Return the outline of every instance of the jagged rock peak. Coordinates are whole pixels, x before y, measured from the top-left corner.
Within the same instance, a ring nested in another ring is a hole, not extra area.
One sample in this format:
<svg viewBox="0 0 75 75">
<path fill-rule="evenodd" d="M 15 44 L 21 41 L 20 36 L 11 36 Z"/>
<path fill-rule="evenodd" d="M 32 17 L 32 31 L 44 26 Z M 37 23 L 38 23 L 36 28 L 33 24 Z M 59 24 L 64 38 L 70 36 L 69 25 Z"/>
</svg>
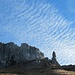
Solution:
<svg viewBox="0 0 75 75">
<path fill-rule="evenodd" d="M 56 58 L 56 54 L 53 50 L 52 57 L 52 64 L 59 66 L 60 66 L 60 65 L 57 60 Z"/>
<path fill-rule="evenodd" d="M 44 58 L 44 54 L 38 49 L 39 48 L 33 47 L 25 43 L 22 43 L 20 47 L 16 44 L 12 42 L 6 43 L 4 43 L 0 42 L 0 62 L 5 66 L 6 65 L 10 65 L 12 60 L 14 60 L 12 61 L 18 63 L 19 62 L 23 62 L 29 60 L 40 59 Z"/>
</svg>

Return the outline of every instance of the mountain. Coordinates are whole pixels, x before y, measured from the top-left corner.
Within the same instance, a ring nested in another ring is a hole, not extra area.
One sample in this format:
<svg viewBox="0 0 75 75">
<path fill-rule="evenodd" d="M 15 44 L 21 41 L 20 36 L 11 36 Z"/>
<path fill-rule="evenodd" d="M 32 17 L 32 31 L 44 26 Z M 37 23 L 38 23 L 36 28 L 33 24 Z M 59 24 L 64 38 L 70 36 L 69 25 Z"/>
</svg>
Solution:
<svg viewBox="0 0 75 75">
<path fill-rule="evenodd" d="M 33 60 L 38 59 L 40 59 L 44 58 L 44 54 L 38 49 L 39 48 L 33 47 L 25 43 L 22 43 L 20 47 L 13 43 L 14 42 L 5 43 L 7 44 L 0 42 L 0 67 L 14 65 L 15 63 L 19 63 Z"/>
<path fill-rule="evenodd" d="M 44 57 L 44 55 L 38 48 L 34 47 L 31 46 L 25 43 L 22 43 L 21 46 L 19 46 L 13 43 L 14 42 L 4 43 L 0 42 L 0 75 L 75 75 L 75 65 L 71 65 L 65 66 L 67 65 L 62 66 L 59 64 L 56 58 L 56 54 L 57 53 L 53 52 L 52 57 L 52 59 L 50 59 L 46 57 Z"/>
</svg>

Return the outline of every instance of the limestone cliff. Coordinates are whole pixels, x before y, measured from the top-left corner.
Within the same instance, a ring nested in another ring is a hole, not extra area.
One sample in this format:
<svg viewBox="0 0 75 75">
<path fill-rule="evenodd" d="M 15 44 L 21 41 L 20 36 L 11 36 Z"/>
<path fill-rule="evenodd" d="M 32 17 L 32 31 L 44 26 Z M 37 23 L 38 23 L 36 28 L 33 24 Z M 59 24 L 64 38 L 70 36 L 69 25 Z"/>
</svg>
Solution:
<svg viewBox="0 0 75 75">
<path fill-rule="evenodd" d="M 0 42 L 0 59 L 1 67 L 3 65 L 4 66 L 8 66 L 16 63 L 23 62 L 29 60 L 41 59 L 44 58 L 44 54 L 41 52 L 40 52 L 38 48 L 27 45 L 29 44 L 23 43 L 22 43 L 20 47 L 15 44 L 12 42 L 7 43 L 5 44 Z M 12 63 L 11 64 L 11 62 L 12 62 Z"/>
</svg>

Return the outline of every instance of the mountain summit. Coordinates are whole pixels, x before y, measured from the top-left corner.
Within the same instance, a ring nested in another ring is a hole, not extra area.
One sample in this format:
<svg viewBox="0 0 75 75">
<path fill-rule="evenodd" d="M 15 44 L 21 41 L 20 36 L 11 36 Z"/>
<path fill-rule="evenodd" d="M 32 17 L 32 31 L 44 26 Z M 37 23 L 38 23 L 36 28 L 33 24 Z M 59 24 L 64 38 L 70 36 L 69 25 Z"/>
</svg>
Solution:
<svg viewBox="0 0 75 75">
<path fill-rule="evenodd" d="M 37 59 L 41 59 L 44 58 L 44 54 L 41 52 L 40 52 L 38 48 L 27 45 L 29 44 L 23 43 L 22 43 L 20 47 L 15 44 L 12 42 L 7 43 L 5 44 L 0 42 L 0 61 L 1 65 L 0 63 L 1 67 L 0 65 L 1 68 L 3 64 L 3 66 L 8 66 L 16 64 L 14 63 L 26 62 L 24 61 L 29 61 Z"/>
<path fill-rule="evenodd" d="M 35 63 L 37 66 L 39 64 L 43 66 L 44 65 L 46 64 L 47 67 L 47 64 L 52 64 L 58 66 L 59 66 L 59 64 L 56 59 L 56 54 L 54 51 L 52 55 L 52 60 L 48 59 L 49 58 L 44 57 L 44 55 L 38 48 L 34 47 L 31 46 L 25 43 L 22 43 L 21 46 L 18 46 L 12 42 L 6 43 L 7 44 L 3 43 L 0 42 L 0 68 L 5 67 L 13 66 L 20 63 L 26 63 L 26 64 L 30 62 Z"/>
</svg>

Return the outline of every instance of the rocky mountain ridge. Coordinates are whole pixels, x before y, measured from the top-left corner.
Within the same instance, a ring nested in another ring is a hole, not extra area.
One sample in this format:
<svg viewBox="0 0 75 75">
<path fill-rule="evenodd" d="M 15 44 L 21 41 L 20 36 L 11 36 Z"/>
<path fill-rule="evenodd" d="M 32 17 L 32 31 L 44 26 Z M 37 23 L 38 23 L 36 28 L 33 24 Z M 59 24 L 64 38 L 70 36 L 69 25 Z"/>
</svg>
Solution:
<svg viewBox="0 0 75 75">
<path fill-rule="evenodd" d="M 41 52 L 40 51 L 38 48 L 27 45 L 29 44 L 23 43 L 22 43 L 20 47 L 13 43 L 14 42 L 5 43 L 7 44 L 0 42 L 0 67 L 14 65 L 16 63 L 24 62 L 30 60 L 40 59 L 44 58 L 44 54 Z"/>
<path fill-rule="evenodd" d="M 44 55 L 38 48 L 34 47 L 31 46 L 25 43 L 22 43 L 21 46 L 18 46 L 12 42 L 6 43 L 7 44 L 0 42 L 0 75 L 75 75 L 75 65 L 71 65 L 65 66 L 67 65 L 62 66 L 59 64 L 56 58 L 56 54 L 53 50 L 52 59 L 48 59 L 47 57 L 44 57 Z"/>
</svg>

